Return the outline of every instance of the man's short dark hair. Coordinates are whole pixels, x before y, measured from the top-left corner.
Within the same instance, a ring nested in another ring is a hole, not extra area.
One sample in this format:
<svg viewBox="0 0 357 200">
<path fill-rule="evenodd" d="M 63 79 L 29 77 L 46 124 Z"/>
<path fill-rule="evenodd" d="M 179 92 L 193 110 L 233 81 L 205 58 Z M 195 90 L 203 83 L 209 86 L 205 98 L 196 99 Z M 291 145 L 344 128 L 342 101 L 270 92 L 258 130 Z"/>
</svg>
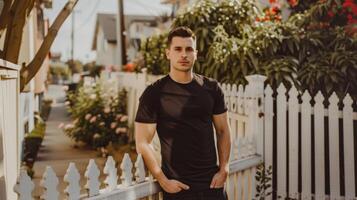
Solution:
<svg viewBox="0 0 357 200">
<path fill-rule="evenodd" d="M 177 27 L 171 30 L 168 35 L 168 40 L 167 42 L 169 47 L 172 41 L 173 37 L 182 37 L 186 38 L 187 37 L 192 37 L 195 41 L 196 37 L 195 34 L 193 32 L 190 28 L 183 26 L 179 26 L 181 27 Z"/>
</svg>

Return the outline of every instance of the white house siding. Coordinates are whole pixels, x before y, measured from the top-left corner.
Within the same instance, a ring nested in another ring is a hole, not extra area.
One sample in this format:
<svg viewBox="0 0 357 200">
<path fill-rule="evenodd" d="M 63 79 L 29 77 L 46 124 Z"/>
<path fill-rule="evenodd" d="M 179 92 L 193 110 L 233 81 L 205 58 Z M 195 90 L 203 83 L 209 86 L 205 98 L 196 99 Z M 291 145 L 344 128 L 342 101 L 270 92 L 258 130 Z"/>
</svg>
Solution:
<svg viewBox="0 0 357 200">
<path fill-rule="evenodd" d="M 97 54 L 96 63 L 99 65 L 107 66 L 114 65 L 117 63 L 116 58 L 117 58 L 116 53 L 117 55 L 117 49 L 116 44 L 110 43 L 107 42 L 104 38 L 104 34 L 102 29 L 100 27 L 98 31 L 97 42 Z"/>
</svg>

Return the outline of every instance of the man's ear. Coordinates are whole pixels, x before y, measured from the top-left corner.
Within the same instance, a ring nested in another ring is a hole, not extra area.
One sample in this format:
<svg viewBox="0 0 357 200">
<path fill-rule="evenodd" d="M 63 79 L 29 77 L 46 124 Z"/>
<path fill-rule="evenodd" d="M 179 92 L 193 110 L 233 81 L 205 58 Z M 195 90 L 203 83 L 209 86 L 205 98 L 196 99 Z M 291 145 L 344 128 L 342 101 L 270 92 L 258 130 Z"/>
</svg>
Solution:
<svg viewBox="0 0 357 200">
<path fill-rule="evenodd" d="M 170 51 L 169 49 L 165 49 L 165 51 L 167 59 L 169 59 L 169 55 Z"/>
</svg>

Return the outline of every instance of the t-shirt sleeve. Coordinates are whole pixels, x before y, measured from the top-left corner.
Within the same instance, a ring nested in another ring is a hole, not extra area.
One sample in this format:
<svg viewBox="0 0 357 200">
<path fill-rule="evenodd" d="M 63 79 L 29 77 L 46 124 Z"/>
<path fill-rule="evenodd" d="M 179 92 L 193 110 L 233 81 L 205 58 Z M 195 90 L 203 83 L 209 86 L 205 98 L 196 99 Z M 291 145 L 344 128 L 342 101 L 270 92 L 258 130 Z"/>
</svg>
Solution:
<svg viewBox="0 0 357 200">
<path fill-rule="evenodd" d="M 144 91 L 139 100 L 139 104 L 135 120 L 136 122 L 147 123 L 156 123 L 157 119 L 157 109 L 158 101 L 157 103 L 158 97 L 157 92 L 156 92 L 154 87 L 150 84 Z"/>
<path fill-rule="evenodd" d="M 221 88 L 217 82 L 216 82 L 214 90 L 214 103 L 213 114 L 218 115 L 216 114 L 221 114 L 227 111 L 227 108 L 225 103 L 223 90 Z"/>
</svg>

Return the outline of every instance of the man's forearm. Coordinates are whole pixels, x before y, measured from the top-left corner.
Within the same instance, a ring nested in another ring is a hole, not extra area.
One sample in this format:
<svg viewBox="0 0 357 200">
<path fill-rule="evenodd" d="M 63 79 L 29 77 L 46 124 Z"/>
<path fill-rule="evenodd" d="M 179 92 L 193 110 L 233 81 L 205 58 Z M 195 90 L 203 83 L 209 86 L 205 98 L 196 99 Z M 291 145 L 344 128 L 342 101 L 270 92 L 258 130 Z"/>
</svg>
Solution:
<svg viewBox="0 0 357 200">
<path fill-rule="evenodd" d="M 220 170 L 224 170 L 228 172 L 229 168 L 229 160 L 231 145 L 230 134 L 228 129 L 227 131 L 220 133 L 217 134 L 217 142 L 219 161 L 219 166 Z"/>
<path fill-rule="evenodd" d="M 154 177 L 155 178 L 160 182 L 161 182 L 167 179 L 167 178 L 161 169 L 155 157 L 155 154 L 153 150 L 150 145 L 151 144 L 144 143 L 140 143 L 142 144 L 137 144 L 137 150 L 142 156 L 148 169 Z"/>
</svg>

